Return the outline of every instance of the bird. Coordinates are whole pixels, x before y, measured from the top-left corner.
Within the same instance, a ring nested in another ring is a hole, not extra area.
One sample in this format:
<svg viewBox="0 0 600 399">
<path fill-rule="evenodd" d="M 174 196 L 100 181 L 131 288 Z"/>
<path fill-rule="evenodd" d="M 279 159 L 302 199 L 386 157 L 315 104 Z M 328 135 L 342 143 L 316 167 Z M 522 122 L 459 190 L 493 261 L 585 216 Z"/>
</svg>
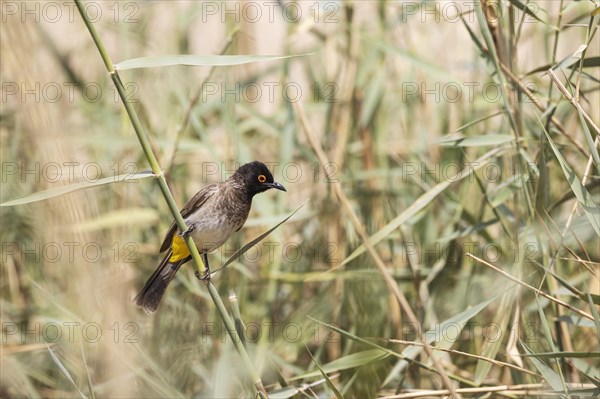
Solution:
<svg viewBox="0 0 600 399">
<path fill-rule="evenodd" d="M 133 299 L 134 303 L 150 314 L 156 311 L 166 289 L 181 266 L 192 258 L 184 240 L 185 236 L 190 234 L 202 257 L 206 271 L 205 276 L 195 275 L 203 280 L 211 279 L 207 254 L 217 249 L 235 233 L 241 229 L 247 219 L 251 208 L 252 200 L 255 195 L 271 189 L 286 191 L 285 187 L 276 181 L 265 164 L 259 161 L 254 161 L 240 166 L 228 179 L 220 183 L 209 184 L 196 193 L 184 206 L 180 213 L 189 229 L 177 235 L 177 224 L 173 222 L 165 236 L 159 252 L 166 252 L 164 257 L 143 288 Z"/>
</svg>

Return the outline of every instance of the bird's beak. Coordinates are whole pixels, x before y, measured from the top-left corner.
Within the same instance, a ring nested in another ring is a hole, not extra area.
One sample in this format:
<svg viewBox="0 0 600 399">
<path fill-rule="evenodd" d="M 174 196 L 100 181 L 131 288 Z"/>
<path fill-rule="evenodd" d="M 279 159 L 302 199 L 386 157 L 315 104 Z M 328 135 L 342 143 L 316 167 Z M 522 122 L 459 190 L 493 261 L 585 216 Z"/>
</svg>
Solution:
<svg viewBox="0 0 600 399">
<path fill-rule="evenodd" d="M 267 187 L 272 188 L 286 192 L 286 190 L 284 186 L 277 182 L 272 182 L 274 183 L 264 183 Z"/>
</svg>

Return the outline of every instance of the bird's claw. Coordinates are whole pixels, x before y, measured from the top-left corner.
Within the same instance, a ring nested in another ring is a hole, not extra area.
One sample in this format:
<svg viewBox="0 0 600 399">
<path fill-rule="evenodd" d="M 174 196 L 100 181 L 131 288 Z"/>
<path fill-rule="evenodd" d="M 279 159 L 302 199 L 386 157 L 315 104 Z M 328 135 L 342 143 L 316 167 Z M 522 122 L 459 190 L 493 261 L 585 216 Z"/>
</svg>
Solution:
<svg viewBox="0 0 600 399">
<path fill-rule="evenodd" d="M 195 271 L 195 277 L 201 281 L 207 282 L 211 280 L 211 275 L 210 271 L 206 271 L 202 276 L 199 271 Z"/>
<path fill-rule="evenodd" d="M 191 225 L 179 235 L 184 238 L 188 237 L 194 230 L 196 228 L 192 225 Z"/>
</svg>

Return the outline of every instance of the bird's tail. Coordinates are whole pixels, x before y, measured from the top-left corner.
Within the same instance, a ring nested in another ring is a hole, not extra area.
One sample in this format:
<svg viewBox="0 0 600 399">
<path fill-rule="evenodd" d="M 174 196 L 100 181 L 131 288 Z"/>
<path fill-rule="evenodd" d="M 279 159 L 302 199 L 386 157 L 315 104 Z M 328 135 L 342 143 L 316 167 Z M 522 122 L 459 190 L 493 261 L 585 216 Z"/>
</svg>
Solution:
<svg viewBox="0 0 600 399">
<path fill-rule="evenodd" d="M 148 313 L 154 313 L 156 310 L 167 287 L 179 269 L 188 259 L 184 259 L 174 262 L 168 262 L 172 254 L 172 250 L 169 250 L 164 258 L 157 268 L 147 281 L 144 287 L 133 300 L 134 303 Z"/>
</svg>

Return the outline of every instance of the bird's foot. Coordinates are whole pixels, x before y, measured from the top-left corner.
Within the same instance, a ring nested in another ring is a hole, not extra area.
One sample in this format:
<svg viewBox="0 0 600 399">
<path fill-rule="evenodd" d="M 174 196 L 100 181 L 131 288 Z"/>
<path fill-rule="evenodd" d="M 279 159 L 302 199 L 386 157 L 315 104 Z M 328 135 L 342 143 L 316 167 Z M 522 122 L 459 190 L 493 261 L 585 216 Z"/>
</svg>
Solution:
<svg viewBox="0 0 600 399">
<path fill-rule="evenodd" d="M 200 281 L 207 282 L 211 280 L 211 275 L 210 271 L 206 271 L 202 276 L 199 271 L 195 271 L 195 275 Z"/>
<path fill-rule="evenodd" d="M 181 237 L 185 238 L 188 237 L 194 230 L 196 228 L 192 225 L 190 225 L 185 231 L 180 234 Z"/>
</svg>

